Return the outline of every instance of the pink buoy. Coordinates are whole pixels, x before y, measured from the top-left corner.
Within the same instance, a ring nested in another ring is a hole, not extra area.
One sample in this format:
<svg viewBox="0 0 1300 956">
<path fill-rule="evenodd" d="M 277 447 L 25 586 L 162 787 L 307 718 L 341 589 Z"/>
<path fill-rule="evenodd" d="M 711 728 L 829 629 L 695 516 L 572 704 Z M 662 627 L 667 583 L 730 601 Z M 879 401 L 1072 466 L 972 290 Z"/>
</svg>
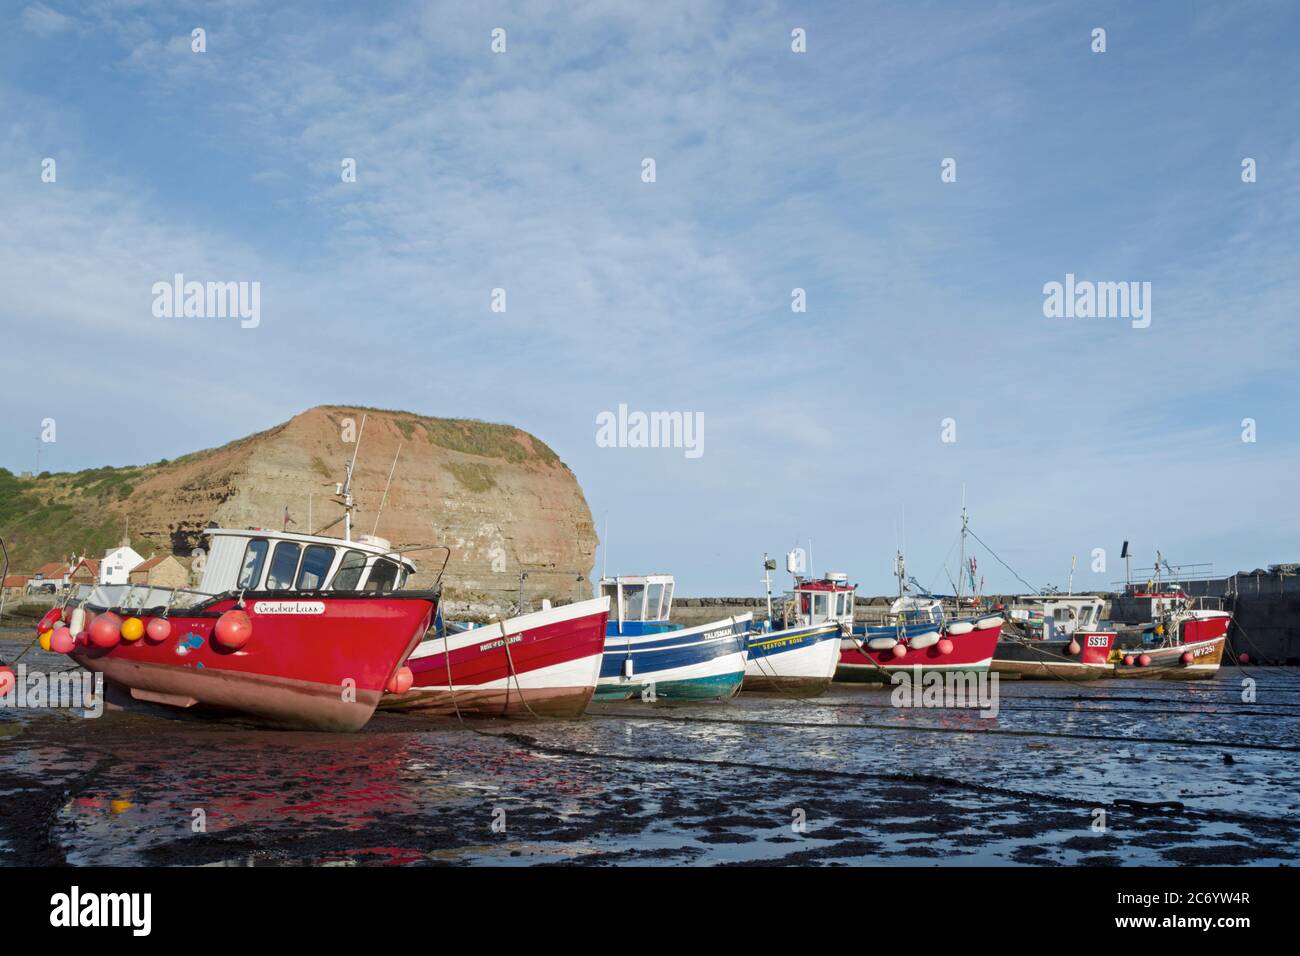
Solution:
<svg viewBox="0 0 1300 956">
<path fill-rule="evenodd" d="M 122 618 L 109 610 L 96 616 L 92 621 L 89 627 L 89 640 L 98 647 L 111 648 L 119 642 L 121 635 Z"/>
<path fill-rule="evenodd" d="M 896 658 L 900 658 L 906 655 L 908 651 L 907 647 L 902 642 L 894 645 L 891 651 L 892 655 Z"/>
<path fill-rule="evenodd" d="M 1194 655 L 1189 651 L 1185 651 L 1181 657 L 1182 663 L 1186 665 L 1191 665 L 1194 660 Z"/>
<path fill-rule="evenodd" d="M 6 695 L 16 687 L 16 679 L 14 671 L 10 668 L 6 666 L 0 666 L 0 696 Z"/>
<path fill-rule="evenodd" d="M 65 626 L 60 626 L 52 632 L 50 640 L 50 646 L 52 651 L 65 654 L 69 653 L 75 648 L 76 644 L 75 640 L 70 630 Z"/>
<path fill-rule="evenodd" d="M 1124 656 L 1123 660 L 1125 665 L 1132 666 L 1134 663 L 1134 659 L 1133 655 L 1129 654 Z"/>
<path fill-rule="evenodd" d="M 952 654 L 954 647 L 953 642 L 947 638 L 943 638 L 936 645 L 940 654 L 946 656 Z"/>
<path fill-rule="evenodd" d="M 253 627 L 250 619 L 246 612 L 236 609 L 232 609 L 222 614 L 215 625 L 214 634 L 216 641 L 222 646 L 228 649 L 235 650 L 243 647 L 251 637 Z"/>
<path fill-rule="evenodd" d="M 1072 656 L 1077 655 L 1080 651 L 1080 646 L 1077 641 L 1072 639 L 1066 649 L 1068 655 Z"/>
<path fill-rule="evenodd" d="M 170 622 L 164 618 L 151 618 L 146 626 L 146 636 L 147 640 L 157 643 L 165 640 L 170 636 L 171 630 Z"/>
<path fill-rule="evenodd" d="M 1238 655 L 1238 662 L 1241 664 L 1248 664 L 1250 661 L 1250 656 L 1246 653 L 1242 653 Z"/>
<path fill-rule="evenodd" d="M 1151 664 L 1151 657 L 1147 654 L 1144 653 L 1138 657 L 1138 665 L 1145 668 Z"/>
<path fill-rule="evenodd" d="M 387 683 L 386 688 L 390 693 L 397 694 L 402 694 L 408 691 L 413 684 L 414 676 L 412 670 L 406 666 L 402 666 L 394 673 Z"/>
</svg>

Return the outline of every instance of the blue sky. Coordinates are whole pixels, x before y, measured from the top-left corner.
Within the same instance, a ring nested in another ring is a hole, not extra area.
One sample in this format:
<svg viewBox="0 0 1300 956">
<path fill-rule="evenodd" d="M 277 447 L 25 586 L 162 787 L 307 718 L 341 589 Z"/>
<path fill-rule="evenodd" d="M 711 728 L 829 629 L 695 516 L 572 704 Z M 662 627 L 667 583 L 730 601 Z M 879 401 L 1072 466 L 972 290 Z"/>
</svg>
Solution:
<svg viewBox="0 0 1300 956">
<path fill-rule="evenodd" d="M 975 530 L 1031 583 L 1064 585 L 1072 554 L 1080 557 L 1076 586 L 1100 587 L 1122 577 L 1119 543 L 1227 572 L 1297 558 L 1297 304 L 1300 287 L 1299 7 L 1272 3 L 963 4 L 458 3 L 290 4 L 21 0 L 0 4 L 0 374 L 9 385 L 0 426 L 0 465 L 30 471 L 42 418 L 59 422 L 41 465 L 56 470 L 151 461 L 226 442 L 323 403 L 353 403 L 514 423 L 544 438 L 578 474 L 599 529 L 608 519 L 610 571 L 673 570 L 683 594 L 759 593 L 759 558 L 812 539 L 816 567 L 847 570 L 870 593 L 888 590 L 896 536 L 922 582 L 941 588 L 957 532 L 963 483 Z M 152 317 L 151 285 L 179 271 L 194 279 L 261 282 L 262 323 Z M 1045 319 L 1042 286 L 1069 273 L 1091 280 L 1152 282 L 1152 326 L 1134 330 L 1125 319 Z M 619 407 L 704 413 L 705 453 L 596 446 L 596 415 Z M 989 590 L 1020 587 L 976 546 Z M 1108 549 L 1107 573 L 1087 570 L 1094 547 Z M 357 159 L 357 183 L 340 181 L 342 158 Z M 507 313 L 489 311 L 494 287 L 507 289 Z M 42 158 L 57 159 L 57 183 L 41 182 Z M 1257 160 L 1258 182 L 1241 182 L 1242 158 Z M 957 160 L 957 182 L 939 181 L 943 158 Z M 191 52 L 192 28 L 207 30 L 207 52 Z M 808 312 L 790 311 L 793 288 L 806 289 Z M 1107 29 L 1106 53 L 1090 51 L 1093 28 Z M 793 28 L 807 31 L 807 53 L 790 51 Z M 642 158 L 656 159 L 657 182 L 641 182 Z M 506 29 L 507 53 L 488 48 L 495 27 Z M 940 441 L 943 419 L 956 420 L 957 442 Z M 1257 421 L 1257 441 L 1240 440 L 1246 417 Z"/>
</svg>

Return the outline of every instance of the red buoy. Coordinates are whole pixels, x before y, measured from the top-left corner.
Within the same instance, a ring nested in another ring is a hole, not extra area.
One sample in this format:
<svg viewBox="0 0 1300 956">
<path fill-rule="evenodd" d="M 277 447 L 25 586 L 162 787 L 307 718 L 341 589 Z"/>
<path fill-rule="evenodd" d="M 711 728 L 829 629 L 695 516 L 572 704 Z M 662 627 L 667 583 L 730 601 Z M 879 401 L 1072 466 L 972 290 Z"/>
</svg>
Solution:
<svg viewBox="0 0 1300 956">
<path fill-rule="evenodd" d="M 1133 655 L 1129 654 L 1130 655 L 1125 655 L 1123 660 L 1125 665 L 1132 666 L 1134 663 L 1134 659 Z"/>
<path fill-rule="evenodd" d="M 1068 655 L 1072 656 L 1077 655 L 1080 651 L 1080 646 L 1076 640 L 1072 639 L 1066 649 Z"/>
<path fill-rule="evenodd" d="M 252 635 L 252 623 L 245 611 L 233 609 L 222 614 L 215 625 L 214 634 L 216 641 L 225 648 L 235 650 L 244 646 Z"/>
<path fill-rule="evenodd" d="M 89 640 L 97 646 L 107 648 L 112 647 L 119 642 L 121 635 L 122 618 L 109 610 L 96 616 L 92 621 L 89 627 Z"/>
<path fill-rule="evenodd" d="M 1193 654 L 1189 651 L 1186 651 L 1182 654 L 1181 659 L 1183 664 L 1188 665 L 1192 664 L 1194 660 Z"/>
<path fill-rule="evenodd" d="M 1147 654 L 1144 653 L 1139 656 L 1138 661 L 1139 666 L 1146 667 L 1150 665 L 1151 661 L 1151 657 Z"/>
<path fill-rule="evenodd" d="M 945 656 L 952 654 L 954 647 L 953 642 L 947 638 L 943 638 L 936 645 L 940 654 Z"/>
<path fill-rule="evenodd" d="M 407 692 L 413 684 L 414 676 L 412 670 L 406 666 L 402 666 L 394 673 L 387 683 L 386 688 L 390 693 L 399 694 Z"/>
<path fill-rule="evenodd" d="M 1250 662 L 1250 658 L 1247 653 L 1243 653 L 1238 656 L 1238 662 L 1241 664 L 1247 664 Z"/>
<path fill-rule="evenodd" d="M 10 668 L 6 666 L 0 666 L 0 696 L 8 694 L 16 685 L 16 677 L 14 671 Z"/>
<path fill-rule="evenodd" d="M 51 630 L 60 622 L 62 613 L 60 608 L 51 608 L 42 617 L 36 626 L 36 631 L 38 635 Z"/>
<path fill-rule="evenodd" d="M 146 637 L 149 641 L 157 643 L 165 640 L 170 636 L 171 630 L 170 622 L 164 618 L 151 618 L 146 626 Z"/>
<path fill-rule="evenodd" d="M 900 658 L 906 655 L 908 650 L 904 644 L 899 643 L 894 645 L 894 646 L 891 650 L 892 655 L 896 658 Z"/>
<path fill-rule="evenodd" d="M 52 651 L 65 654 L 70 653 L 76 645 L 75 640 L 70 630 L 65 626 L 59 626 L 52 632 L 50 640 L 50 646 Z"/>
</svg>

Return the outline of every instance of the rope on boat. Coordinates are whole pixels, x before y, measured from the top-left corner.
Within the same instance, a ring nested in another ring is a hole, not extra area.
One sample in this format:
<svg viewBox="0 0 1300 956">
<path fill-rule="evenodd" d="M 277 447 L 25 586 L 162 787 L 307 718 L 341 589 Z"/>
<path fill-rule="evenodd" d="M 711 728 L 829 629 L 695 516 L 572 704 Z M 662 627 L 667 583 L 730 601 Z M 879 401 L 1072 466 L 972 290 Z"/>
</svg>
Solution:
<svg viewBox="0 0 1300 956">
<path fill-rule="evenodd" d="M 506 684 L 506 701 L 503 716 L 508 716 L 509 698 L 509 680 L 513 676 L 521 701 L 528 712 L 534 719 L 540 719 L 539 715 L 534 712 L 528 702 L 520 684 L 517 672 L 514 666 L 509 644 L 509 640 L 504 621 L 499 616 L 497 622 L 501 629 L 503 646 L 506 654 L 508 669 Z"/>
</svg>

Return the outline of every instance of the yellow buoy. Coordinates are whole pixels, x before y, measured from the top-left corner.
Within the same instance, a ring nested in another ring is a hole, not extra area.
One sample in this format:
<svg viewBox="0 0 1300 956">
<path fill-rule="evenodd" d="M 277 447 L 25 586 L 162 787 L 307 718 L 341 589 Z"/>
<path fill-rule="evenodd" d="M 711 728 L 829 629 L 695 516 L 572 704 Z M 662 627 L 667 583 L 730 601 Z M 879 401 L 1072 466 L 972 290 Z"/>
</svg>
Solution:
<svg viewBox="0 0 1300 956">
<path fill-rule="evenodd" d="M 143 622 L 138 617 L 132 617 L 123 622 L 121 629 L 121 636 L 123 640 L 130 642 L 136 641 L 143 636 L 145 629 Z"/>
<path fill-rule="evenodd" d="M 40 647 L 47 652 L 51 650 L 51 644 L 52 630 L 47 630 L 40 635 L 39 640 Z"/>
</svg>

